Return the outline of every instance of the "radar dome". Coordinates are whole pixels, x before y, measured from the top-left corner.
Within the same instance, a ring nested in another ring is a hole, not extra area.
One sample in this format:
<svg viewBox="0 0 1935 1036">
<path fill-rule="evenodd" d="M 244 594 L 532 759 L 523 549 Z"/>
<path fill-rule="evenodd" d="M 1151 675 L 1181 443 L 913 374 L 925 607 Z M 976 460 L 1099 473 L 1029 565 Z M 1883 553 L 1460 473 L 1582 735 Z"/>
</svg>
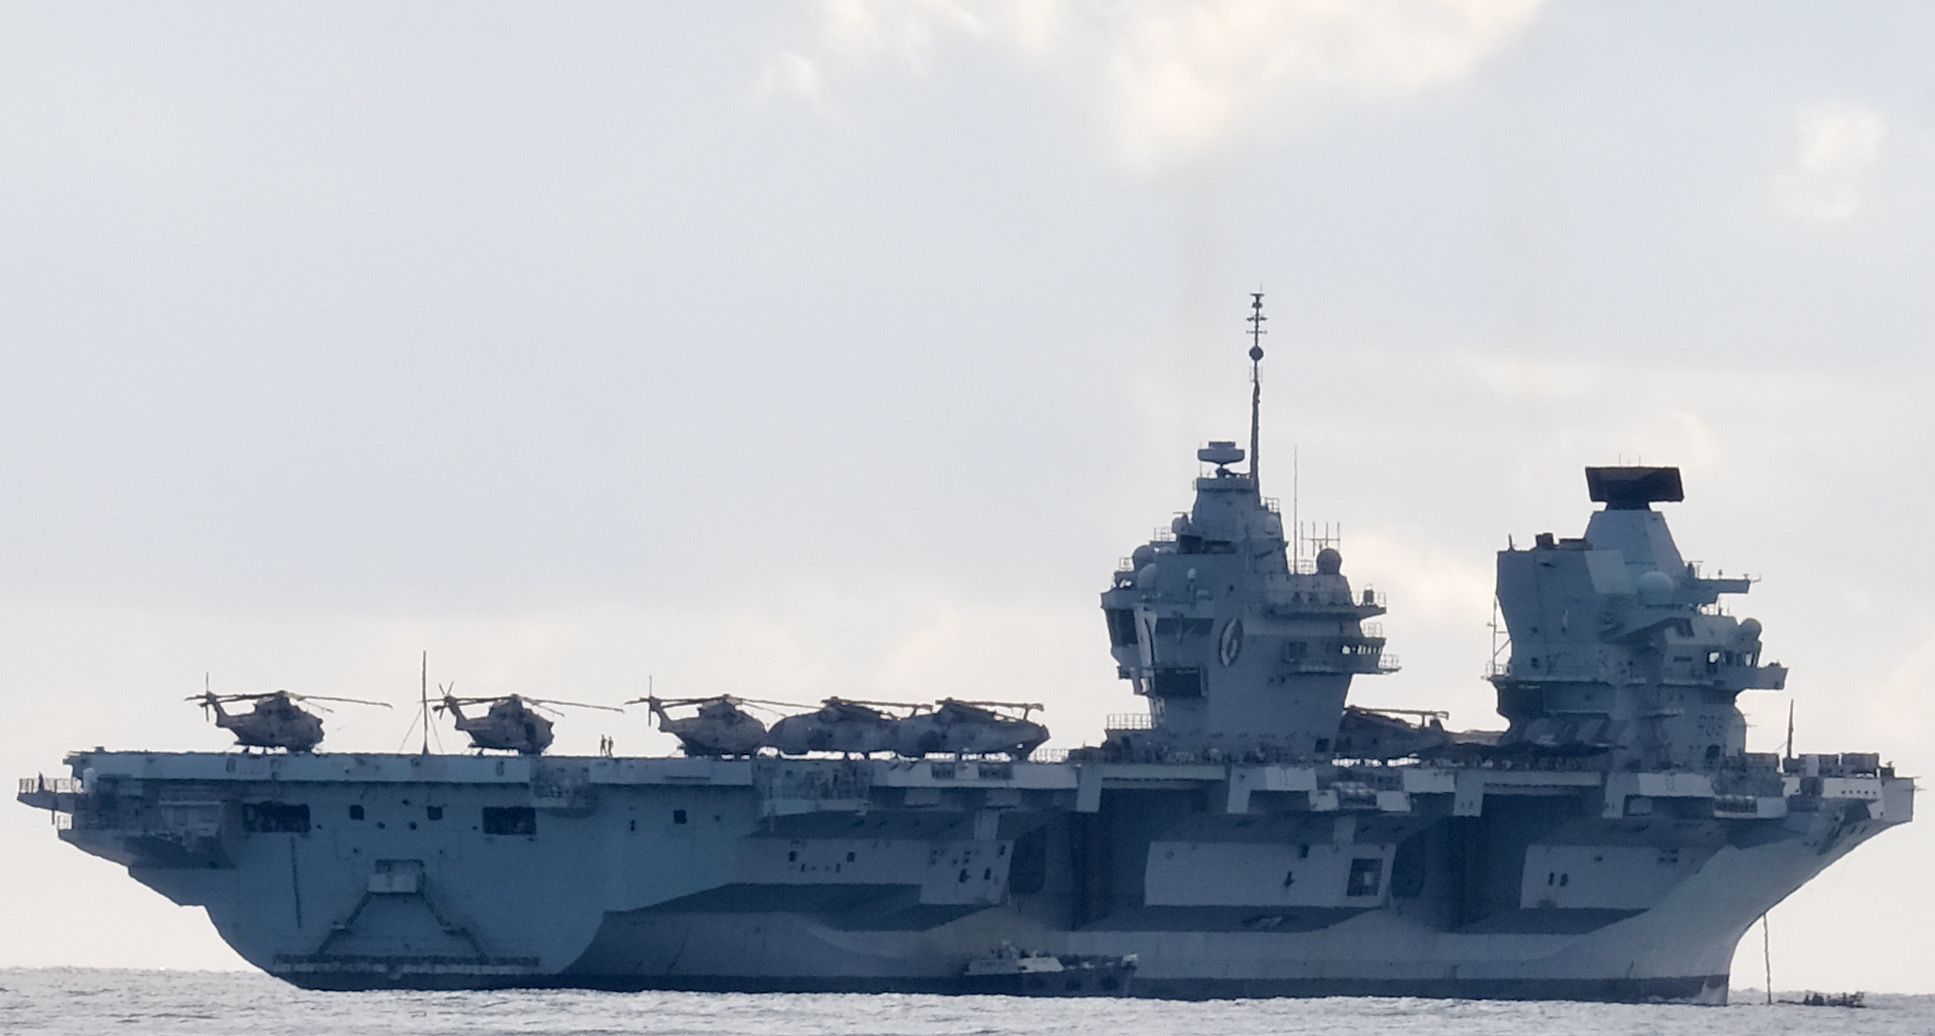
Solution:
<svg viewBox="0 0 1935 1036">
<path fill-rule="evenodd" d="M 1322 574 L 1329 575 L 1339 574 L 1341 570 L 1342 560 L 1340 552 L 1333 548 L 1325 547 L 1317 553 L 1315 560 L 1317 571 Z"/>
<path fill-rule="evenodd" d="M 1671 577 L 1664 572 L 1654 570 L 1642 574 L 1636 581 L 1636 587 L 1639 598 L 1643 604 L 1654 606 L 1664 605 L 1670 602 L 1674 592 L 1674 583 Z"/>
<path fill-rule="evenodd" d="M 1738 628 L 1738 637 L 1743 642 L 1757 641 L 1760 637 L 1763 629 L 1762 623 L 1755 618 L 1749 617 L 1740 621 Z"/>
<path fill-rule="evenodd" d="M 1151 564 L 1142 567 L 1136 572 L 1135 585 L 1137 589 L 1148 591 L 1155 589 L 1157 580 L 1157 570 L 1155 565 Z"/>
<path fill-rule="evenodd" d="M 1131 564 L 1133 569 L 1138 571 L 1154 562 L 1155 552 L 1151 546 L 1145 544 L 1135 548 L 1131 556 Z"/>
</svg>

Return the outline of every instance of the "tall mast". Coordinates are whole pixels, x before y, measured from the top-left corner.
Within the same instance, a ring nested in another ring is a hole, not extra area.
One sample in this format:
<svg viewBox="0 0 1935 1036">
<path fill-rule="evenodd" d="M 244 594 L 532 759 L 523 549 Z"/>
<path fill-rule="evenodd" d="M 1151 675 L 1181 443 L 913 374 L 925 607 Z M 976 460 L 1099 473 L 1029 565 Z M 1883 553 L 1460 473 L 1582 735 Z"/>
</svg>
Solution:
<svg viewBox="0 0 1935 1036">
<path fill-rule="evenodd" d="M 427 649 L 422 652 L 420 675 L 420 695 L 421 750 L 421 754 L 427 756 L 429 752 L 429 708 L 427 690 Z"/>
<path fill-rule="evenodd" d="M 1249 472 L 1252 483 L 1260 496 L 1260 483 L 1258 479 L 1259 427 L 1260 417 L 1260 362 L 1264 355 L 1259 339 L 1266 333 L 1262 325 L 1268 319 L 1262 313 L 1264 293 L 1255 291 L 1252 295 L 1252 314 L 1246 319 L 1251 328 L 1252 346 L 1248 354 L 1252 362 L 1252 407 L 1249 452 Z"/>
</svg>

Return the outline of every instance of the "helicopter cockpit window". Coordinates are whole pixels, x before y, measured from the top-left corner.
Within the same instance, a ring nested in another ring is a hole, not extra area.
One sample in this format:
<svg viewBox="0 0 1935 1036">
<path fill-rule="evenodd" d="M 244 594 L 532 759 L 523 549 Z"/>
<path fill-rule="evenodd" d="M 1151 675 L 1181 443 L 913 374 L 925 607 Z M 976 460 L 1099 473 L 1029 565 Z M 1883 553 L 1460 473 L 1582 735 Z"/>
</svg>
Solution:
<svg viewBox="0 0 1935 1036">
<path fill-rule="evenodd" d="M 243 826 L 245 831 L 260 833 L 307 833 L 310 829 L 309 810 L 307 804 L 290 804 L 271 801 L 244 803 L 243 812 Z"/>
<path fill-rule="evenodd" d="M 513 835 L 535 835 L 537 824 L 535 810 L 531 807 L 482 807 L 482 829 L 485 834 Z"/>
</svg>

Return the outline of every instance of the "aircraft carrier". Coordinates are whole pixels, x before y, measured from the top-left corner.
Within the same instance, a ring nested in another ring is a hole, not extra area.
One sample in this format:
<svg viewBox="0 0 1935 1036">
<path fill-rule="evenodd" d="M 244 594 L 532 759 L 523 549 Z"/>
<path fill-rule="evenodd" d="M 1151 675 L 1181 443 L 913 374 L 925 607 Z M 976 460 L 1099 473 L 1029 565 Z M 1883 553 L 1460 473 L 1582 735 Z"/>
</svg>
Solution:
<svg viewBox="0 0 1935 1036">
<path fill-rule="evenodd" d="M 1504 731 L 1450 732 L 1435 714 L 1382 712 L 1347 705 L 1350 682 L 1396 668 L 1374 619 L 1386 602 L 1350 585 L 1337 550 L 1295 551 L 1276 502 L 1262 494 L 1257 470 L 1261 297 L 1253 302 L 1251 442 L 1207 445 L 1191 508 L 1122 563 L 1100 598 L 1113 664 L 1147 710 L 1112 720 L 1102 744 L 1055 754 L 1030 710 L 959 701 L 911 711 L 840 701 L 767 727 L 739 699 L 647 704 L 684 747 L 680 758 L 552 757 L 530 701 L 500 700 L 460 724 L 485 748 L 473 754 L 348 754 L 311 751 L 322 733 L 285 724 L 301 710 L 293 696 L 258 703 L 259 718 L 221 716 L 243 742 L 284 751 L 81 751 L 67 757 L 72 778 L 23 780 L 19 800 L 55 813 L 57 835 L 178 903 L 203 907 L 223 938 L 254 966 L 302 987 L 332 989 L 562 986 L 627 989 L 963 992 L 985 987 L 991 960 L 1119 962 L 1131 995 L 1186 998 L 1351 994 L 1724 1003 L 1735 944 L 1763 913 L 1862 842 L 1912 818 L 1914 785 L 1872 753 L 1749 753 L 1737 695 L 1783 689 L 1787 671 L 1763 660 L 1760 624 L 1719 607 L 1750 581 L 1707 576 L 1683 558 L 1655 505 L 1682 500 L 1681 473 L 1670 467 L 1588 467 L 1592 512 L 1581 537 L 1544 536 L 1497 554 L 1497 601 L 1511 644 L 1491 675 Z"/>
</svg>

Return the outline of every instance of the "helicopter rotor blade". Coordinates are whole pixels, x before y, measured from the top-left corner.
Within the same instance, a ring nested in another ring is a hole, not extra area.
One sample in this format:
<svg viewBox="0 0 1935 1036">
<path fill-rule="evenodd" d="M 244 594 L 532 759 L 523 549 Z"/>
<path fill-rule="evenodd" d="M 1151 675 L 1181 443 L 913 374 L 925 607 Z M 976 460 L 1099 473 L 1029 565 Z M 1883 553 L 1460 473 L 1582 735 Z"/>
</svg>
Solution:
<svg viewBox="0 0 1935 1036">
<path fill-rule="evenodd" d="M 825 704 L 840 704 L 855 705 L 874 708 L 915 710 L 932 707 L 922 703 L 910 703 L 852 699 L 833 697 L 826 700 Z"/>
<path fill-rule="evenodd" d="M 563 706 L 617 712 L 623 712 L 622 708 L 605 705 L 550 699 L 542 699 L 520 696 L 521 700 L 527 703 L 550 706 Z"/>
<path fill-rule="evenodd" d="M 662 708 L 662 701 L 654 696 L 648 696 L 623 703 L 626 707 L 632 704 L 646 704 L 652 711 L 647 715 L 648 727 L 658 723 L 658 710 Z"/>
<path fill-rule="evenodd" d="M 795 712 L 807 712 L 816 710 L 819 706 L 760 699 L 742 698 L 734 696 L 733 700 L 738 703 L 765 707 L 777 710 L 791 710 Z"/>
<path fill-rule="evenodd" d="M 277 692 L 273 692 L 250 694 L 215 694 L 211 692 L 205 692 L 182 699 L 186 701 L 221 702 L 225 703 L 235 701 L 256 700 L 274 696 Z"/>
<path fill-rule="evenodd" d="M 323 701 L 364 705 L 388 708 L 394 707 L 389 703 L 379 701 L 342 697 L 311 695 L 293 695 L 296 699 L 304 701 Z"/>
<path fill-rule="evenodd" d="M 660 706 L 669 707 L 678 707 L 707 704 L 715 702 L 741 703 L 745 700 L 729 695 L 722 694 L 713 696 L 666 699 L 653 697 L 639 699 L 635 702 L 650 704 L 655 703 Z"/>
<path fill-rule="evenodd" d="M 661 698 L 654 696 L 641 697 L 625 701 L 623 705 L 644 704 L 655 704 L 665 707 L 678 707 L 723 701 L 736 705 L 762 706 L 774 710 L 811 711 L 819 707 L 790 702 L 749 698 L 731 694 L 720 694 L 700 697 L 678 698 Z"/>
</svg>

